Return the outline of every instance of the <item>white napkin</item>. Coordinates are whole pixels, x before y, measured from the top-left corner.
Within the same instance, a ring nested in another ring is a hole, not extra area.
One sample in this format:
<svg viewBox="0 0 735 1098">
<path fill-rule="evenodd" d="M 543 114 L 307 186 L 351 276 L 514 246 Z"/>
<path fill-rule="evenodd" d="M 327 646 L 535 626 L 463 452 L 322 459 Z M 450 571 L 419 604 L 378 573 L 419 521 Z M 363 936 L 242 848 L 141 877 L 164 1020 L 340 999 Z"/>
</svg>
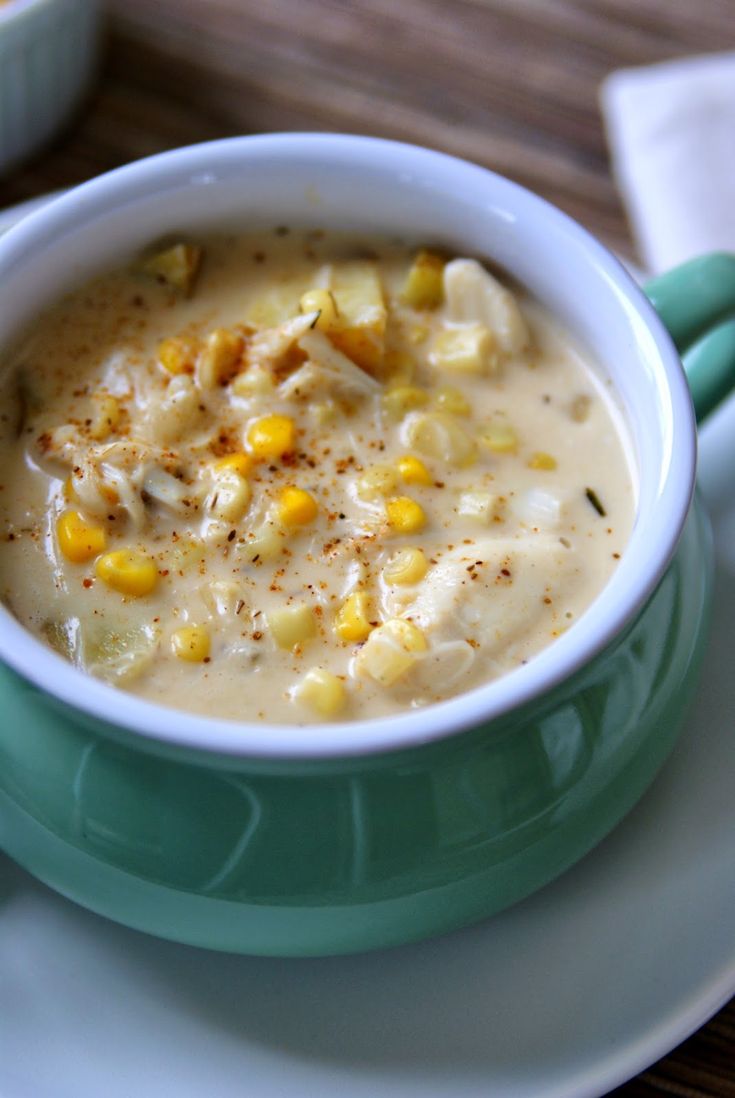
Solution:
<svg viewBox="0 0 735 1098">
<path fill-rule="evenodd" d="M 606 124 L 614 172 L 646 270 L 656 273 L 703 252 L 714 250 L 735 251 L 735 53 L 723 53 L 662 63 L 654 66 L 616 71 L 603 83 L 600 100 Z"/>
</svg>

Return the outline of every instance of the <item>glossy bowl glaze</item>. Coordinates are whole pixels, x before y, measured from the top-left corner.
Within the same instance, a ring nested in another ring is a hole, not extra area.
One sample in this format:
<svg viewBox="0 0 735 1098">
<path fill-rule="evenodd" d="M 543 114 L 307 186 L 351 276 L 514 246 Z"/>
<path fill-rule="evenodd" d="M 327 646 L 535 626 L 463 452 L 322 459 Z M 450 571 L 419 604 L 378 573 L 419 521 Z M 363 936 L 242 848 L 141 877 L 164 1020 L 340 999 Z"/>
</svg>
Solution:
<svg viewBox="0 0 735 1098">
<path fill-rule="evenodd" d="M 99 0 L 10 0 L 0 7 L 0 172 L 9 170 L 50 140 L 67 121 L 80 104 L 94 74 L 99 46 Z"/>
<path fill-rule="evenodd" d="M 628 417 L 639 470 L 639 512 L 632 538 L 614 579 L 578 623 L 524 668 L 454 700 L 389 719 L 301 728 L 209 720 L 152 705 L 84 676 L 34 639 L 0 607 L 0 699 L 0 846 L 42 879 L 95 911 L 156 934 L 214 948 L 278 955 L 334 953 L 393 945 L 459 926 L 500 910 L 549 881 L 598 842 L 638 799 L 670 750 L 694 684 L 707 615 L 711 558 L 706 522 L 698 506 L 689 517 L 696 444 L 691 402 L 675 348 L 654 310 L 615 260 L 577 225 L 536 197 L 489 172 L 425 150 L 367 139 L 313 134 L 227 141 L 156 157 L 85 185 L 29 219 L 0 242 L 6 312 L 0 323 L 0 344 L 73 280 L 116 262 L 162 233 L 236 224 L 301 224 L 387 233 L 493 256 L 525 284 L 583 340 L 610 374 Z"/>
</svg>

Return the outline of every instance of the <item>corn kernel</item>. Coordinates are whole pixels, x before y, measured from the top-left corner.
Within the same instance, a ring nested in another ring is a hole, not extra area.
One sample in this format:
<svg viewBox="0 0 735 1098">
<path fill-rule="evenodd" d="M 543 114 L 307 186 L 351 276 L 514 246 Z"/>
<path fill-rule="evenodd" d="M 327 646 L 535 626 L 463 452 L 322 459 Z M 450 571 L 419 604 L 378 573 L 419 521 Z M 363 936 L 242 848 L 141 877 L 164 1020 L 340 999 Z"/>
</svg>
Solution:
<svg viewBox="0 0 735 1098">
<path fill-rule="evenodd" d="M 419 532 L 426 525 L 426 514 L 420 504 L 408 497 L 402 496 L 388 500 L 386 504 L 386 512 L 389 523 L 395 533 L 400 534 L 409 534 Z"/>
<path fill-rule="evenodd" d="M 518 445 L 518 438 L 513 426 L 502 418 L 496 418 L 479 433 L 478 440 L 484 447 L 496 453 L 516 453 Z"/>
<path fill-rule="evenodd" d="M 370 602 L 368 594 L 364 591 L 354 591 L 344 602 L 337 613 L 334 625 L 335 631 L 342 640 L 348 643 L 359 643 L 366 639 L 374 627 L 370 624 Z"/>
<path fill-rule="evenodd" d="M 497 352 L 493 335 L 488 328 L 479 324 L 471 324 L 456 328 L 444 330 L 437 335 L 428 359 L 434 367 L 449 371 L 479 374 L 495 368 L 497 364 Z"/>
<path fill-rule="evenodd" d="M 315 519 L 318 512 L 317 502 L 309 492 L 294 486 L 286 486 L 280 493 L 278 508 L 279 517 L 286 526 L 296 526 L 309 524 Z"/>
<path fill-rule="evenodd" d="M 282 415 L 274 414 L 259 418 L 250 425 L 247 432 L 247 441 L 253 455 L 257 458 L 264 460 L 270 460 L 282 457 L 286 453 L 293 450 L 295 442 L 295 425 L 293 419 Z"/>
<path fill-rule="evenodd" d="M 252 456 L 242 451 L 225 455 L 217 460 L 214 465 L 215 472 L 232 470 L 244 478 L 251 472 L 253 465 L 253 461 Z"/>
<path fill-rule="evenodd" d="M 337 419 L 338 413 L 338 407 L 335 401 L 330 398 L 324 401 L 316 402 L 309 405 L 309 415 L 312 422 L 315 426 L 322 427 L 332 423 Z"/>
<path fill-rule="evenodd" d="M 339 316 L 335 298 L 329 290 L 323 289 L 311 289 L 302 295 L 300 302 L 301 312 L 305 314 L 315 312 L 319 314 L 314 326 L 325 333 L 336 328 L 339 322 Z"/>
<path fill-rule="evenodd" d="M 133 597 L 145 597 L 155 588 L 158 577 L 155 562 L 139 550 L 121 549 L 107 553 L 96 561 L 96 575 L 104 582 L 119 593 Z"/>
<path fill-rule="evenodd" d="M 266 619 L 270 631 L 279 647 L 290 650 L 304 643 L 315 636 L 317 631 L 316 621 L 311 607 L 303 604 L 296 606 L 290 606 L 267 612 Z"/>
<path fill-rule="evenodd" d="M 95 398 L 97 407 L 89 428 L 89 433 L 92 438 L 98 441 L 103 441 L 112 433 L 119 424 L 121 413 L 119 402 L 114 396 L 107 394 L 102 394 Z"/>
<path fill-rule="evenodd" d="M 528 467 L 535 470 L 552 471 L 557 468 L 557 461 L 553 456 L 545 452 L 535 452 L 531 457 L 528 463 Z"/>
<path fill-rule="evenodd" d="M 77 511 L 70 510 L 64 512 L 58 519 L 56 528 L 59 547 L 64 556 L 70 561 L 76 563 L 86 562 L 99 555 L 104 550 L 106 542 L 105 530 L 100 526 L 87 523 Z"/>
<path fill-rule="evenodd" d="M 384 374 L 390 381 L 393 386 L 409 385 L 415 374 L 415 362 L 413 356 L 403 351 L 393 350 L 386 353 L 384 364 Z"/>
<path fill-rule="evenodd" d="M 428 338 L 430 331 L 426 325 L 414 325 L 409 329 L 408 336 L 409 342 L 415 345 L 422 343 Z"/>
<path fill-rule="evenodd" d="M 172 337 L 163 340 L 158 347 L 158 359 L 161 365 L 172 375 L 187 374 L 193 373 L 199 351 L 199 341 L 191 337 Z"/>
<path fill-rule="evenodd" d="M 217 471 L 215 476 L 213 489 L 209 501 L 209 507 L 214 517 L 228 523 L 238 522 L 245 513 L 249 505 L 251 497 L 251 490 L 249 482 L 238 472 L 233 468 L 226 468 Z"/>
<path fill-rule="evenodd" d="M 244 559 L 249 563 L 260 565 L 274 560 L 281 552 L 284 546 L 284 533 L 278 523 L 266 518 L 252 533 L 251 537 L 238 548 Z"/>
<path fill-rule="evenodd" d="M 407 673 L 427 649 L 427 642 L 421 630 L 411 623 L 402 619 L 392 619 L 374 629 L 356 658 L 357 667 L 383 686 L 390 686 Z"/>
<path fill-rule="evenodd" d="M 198 246 L 181 243 L 159 252 L 149 258 L 144 264 L 145 271 L 181 291 L 188 296 L 192 289 L 202 258 L 202 249 Z"/>
<path fill-rule="evenodd" d="M 424 553 L 420 548 L 407 548 L 399 551 L 388 563 L 383 571 L 383 578 L 389 585 L 410 585 L 420 582 L 424 577 L 428 569 L 428 562 Z"/>
<path fill-rule="evenodd" d="M 471 408 L 469 402 L 463 393 L 459 389 L 448 387 L 440 389 L 437 393 L 435 399 L 436 406 L 440 411 L 461 416 L 466 416 L 470 414 Z"/>
<path fill-rule="evenodd" d="M 399 385 L 390 388 L 384 392 L 381 403 L 384 410 L 391 418 L 400 419 L 410 411 L 424 406 L 428 403 L 429 395 L 425 390 L 416 386 L 404 385 Z"/>
<path fill-rule="evenodd" d="M 359 497 L 364 500 L 372 500 L 382 496 L 387 496 L 396 489 L 398 482 L 398 474 L 392 466 L 387 464 L 377 464 L 367 468 L 357 479 L 356 487 Z"/>
<path fill-rule="evenodd" d="M 407 276 L 403 291 L 402 298 L 405 304 L 414 309 L 432 309 L 438 307 L 443 299 L 443 277 L 444 261 L 436 254 L 422 250 L 417 254 Z"/>
<path fill-rule="evenodd" d="M 232 394 L 247 399 L 271 393 L 275 387 L 274 379 L 270 372 L 262 366 L 254 365 L 235 377 L 231 386 Z"/>
<path fill-rule="evenodd" d="M 398 459 L 397 466 L 403 481 L 410 484 L 430 485 L 434 482 L 431 474 L 424 463 L 417 457 L 410 455 L 404 455 Z"/>
<path fill-rule="evenodd" d="M 244 342 L 240 334 L 225 328 L 217 328 L 209 334 L 197 361 L 197 379 L 201 388 L 211 389 L 230 380 L 235 373 L 243 352 Z"/>
<path fill-rule="evenodd" d="M 185 626 L 174 631 L 171 637 L 172 650 L 176 657 L 187 662 L 202 662 L 209 659 L 211 648 L 210 634 L 206 626 L 201 625 L 197 626 Z"/>
<path fill-rule="evenodd" d="M 345 687 L 341 680 L 333 674 L 320 668 L 312 668 L 293 691 L 294 695 L 299 701 L 303 702 L 321 717 L 326 718 L 334 717 L 345 708 L 347 697 Z"/>
</svg>

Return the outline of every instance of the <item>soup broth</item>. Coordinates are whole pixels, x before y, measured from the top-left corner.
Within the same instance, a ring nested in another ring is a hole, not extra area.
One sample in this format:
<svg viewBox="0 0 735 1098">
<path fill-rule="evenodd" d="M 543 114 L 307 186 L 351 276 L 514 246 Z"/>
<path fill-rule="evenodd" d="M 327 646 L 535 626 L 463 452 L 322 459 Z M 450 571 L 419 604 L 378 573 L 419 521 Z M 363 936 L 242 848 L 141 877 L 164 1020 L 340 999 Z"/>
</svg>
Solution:
<svg viewBox="0 0 735 1098">
<path fill-rule="evenodd" d="M 125 269 L 102 275 L 47 312 L 9 358 L 0 437 L 0 594 L 21 622 L 82 669 L 154 702 L 221 718 L 294 723 L 375 717 L 437 702 L 514 670 L 571 627 L 606 584 L 626 546 L 635 513 L 635 486 L 622 419 L 600 371 L 538 304 L 505 285 L 476 260 L 384 243 L 282 228 L 258 235 L 224 236 L 157 249 Z"/>
</svg>

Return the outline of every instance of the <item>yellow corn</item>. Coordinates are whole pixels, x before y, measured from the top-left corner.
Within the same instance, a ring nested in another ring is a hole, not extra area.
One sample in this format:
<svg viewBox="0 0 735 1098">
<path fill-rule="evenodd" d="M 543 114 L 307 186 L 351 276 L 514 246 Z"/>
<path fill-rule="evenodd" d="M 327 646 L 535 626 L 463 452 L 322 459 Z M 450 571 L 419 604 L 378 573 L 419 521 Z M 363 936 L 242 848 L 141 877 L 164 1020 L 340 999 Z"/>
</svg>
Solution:
<svg viewBox="0 0 735 1098">
<path fill-rule="evenodd" d="M 424 553 L 420 548 L 406 548 L 398 552 L 388 563 L 383 571 L 383 578 L 389 585 L 412 585 L 424 578 L 428 569 L 428 562 Z"/>
<path fill-rule="evenodd" d="M 294 691 L 294 695 L 301 701 L 307 704 L 315 713 L 324 718 L 330 718 L 335 716 L 344 709 L 347 698 L 345 687 L 341 680 L 333 674 L 320 668 L 313 668 L 308 671 Z"/>
<path fill-rule="evenodd" d="M 319 314 L 314 326 L 319 330 L 326 332 L 333 330 L 339 324 L 339 316 L 335 298 L 329 290 L 323 289 L 311 289 L 303 294 L 300 300 L 300 307 L 303 314 L 315 312 Z"/>
<path fill-rule="evenodd" d="M 518 438 L 513 426 L 502 418 L 496 418 L 478 434 L 478 438 L 481 444 L 488 449 L 497 453 L 516 453 L 518 445 Z"/>
<path fill-rule="evenodd" d="M 386 504 L 386 512 L 389 524 L 396 534 L 409 534 L 419 532 L 426 525 L 426 515 L 420 504 L 408 497 L 402 496 L 388 500 Z"/>
<path fill-rule="evenodd" d="M 359 643 L 366 639 L 373 628 L 370 622 L 370 602 L 368 594 L 363 591 L 354 591 L 344 602 L 337 613 L 334 625 L 335 631 L 342 640 L 348 643 Z"/>
<path fill-rule="evenodd" d="M 410 455 L 404 455 L 398 459 L 397 465 L 400 474 L 404 482 L 411 484 L 430 485 L 434 482 L 431 474 L 425 464 L 417 457 Z"/>
<path fill-rule="evenodd" d="M 423 389 L 416 386 L 406 385 L 397 385 L 386 390 L 383 395 L 381 403 L 384 410 L 391 418 L 400 419 L 412 410 L 427 405 L 430 395 Z"/>
<path fill-rule="evenodd" d="M 254 365 L 236 376 L 232 382 L 231 389 L 234 395 L 248 399 L 260 395 L 264 395 L 272 392 L 275 386 L 272 374 L 262 366 Z"/>
<path fill-rule="evenodd" d="M 175 656 L 180 659 L 187 662 L 202 662 L 209 659 L 211 648 L 210 634 L 206 626 L 200 625 L 198 626 L 185 626 L 174 631 L 171 638 L 172 649 Z"/>
<path fill-rule="evenodd" d="M 250 425 L 247 434 L 247 440 L 251 453 L 257 458 L 264 460 L 270 460 L 282 457 L 286 453 L 293 450 L 295 443 L 295 425 L 292 418 L 282 415 L 274 414 L 259 418 Z"/>
<path fill-rule="evenodd" d="M 535 452 L 529 460 L 528 467 L 535 470 L 552 471 L 557 468 L 557 461 L 553 456 L 545 452 Z"/>
<path fill-rule="evenodd" d="M 236 452 L 224 456 L 215 461 L 214 468 L 216 472 L 232 470 L 237 473 L 242 477 L 247 477 L 251 471 L 253 466 L 253 460 L 251 456 L 244 452 Z"/>
<path fill-rule="evenodd" d="M 459 389 L 448 387 L 440 389 L 437 393 L 435 399 L 436 407 L 441 411 L 456 415 L 465 416 L 469 415 L 471 411 L 471 407 L 465 395 Z"/>
<path fill-rule="evenodd" d="M 395 469 L 391 465 L 383 464 L 377 464 L 367 468 L 359 477 L 356 484 L 357 492 L 361 499 L 371 500 L 381 496 L 386 496 L 395 490 L 398 484 L 398 476 Z"/>
<path fill-rule="evenodd" d="M 268 612 L 266 618 L 269 629 L 279 647 L 290 650 L 304 643 L 316 635 L 317 630 L 315 618 L 311 607 L 303 604 L 295 606 L 290 606 Z"/>
<path fill-rule="evenodd" d="M 158 347 L 158 359 L 161 365 L 172 375 L 178 375 L 184 373 L 193 373 L 199 351 L 199 342 L 192 337 L 172 337 L 163 340 Z"/>
<path fill-rule="evenodd" d="M 309 492 L 294 486 L 286 486 L 280 493 L 278 508 L 280 520 L 287 526 L 296 526 L 309 524 L 315 519 L 318 512 L 318 503 Z"/>
<path fill-rule="evenodd" d="M 432 309 L 438 307 L 443 299 L 443 277 L 444 261 L 436 254 L 426 251 L 419 251 L 409 271 L 404 287 L 402 297 L 405 304 L 416 309 Z"/>
<path fill-rule="evenodd" d="M 335 401 L 329 398 L 327 400 L 313 403 L 309 405 L 309 415 L 312 422 L 315 426 L 322 427 L 334 422 L 337 418 L 339 409 Z"/>
<path fill-rule="evenodd" d="M 92 438 L 98 441 L 103 441 L 112 433 L 119 424 L 121 413 L 119 402 L 114 396 L 107 394 L 100 394 L 96 399 L 97 406 L 95 414 L 89 427 L 89 433 Z"/>
<path fill-rule="evenodd" d="M 489 329 L 478 323 L 441 331 L 435 339 L 429 357 L 431 364 L 441 369 L 463 373 L 482 373 L 497 366 L 497 353 L 493 336 Z"/>
<path fill-rule="evenodd" d="M 64 556 L 70 561 L 76 563 L 86 562 L 99 555 L 104 550 L 106 542 L 105 530 L 100 526 L 87 523 L 77 511 L 70 510 L 64 512 L 58 519 L 56 528 L 59 547 Z"/>
<path fill-rule="evenodd" d="M 144 270 L 148 273 L 188 295 L 191 291 L 202 259 L 202 249 L 198 246 L 181 243 L 157 253 L 148 259 L 144 265 Z"/>
<path fill-rule="evenodd" d="M 120 549 L 108 553 L 100 557 L 96 563 L 96 573 L 99 579 L 121 594 L 133 597 L 145 597 L 155 588 L 158 576 L 155 562 L 143 553 L 132 549 Z"/>
<path fill-rule="evenodd" d="M 237 332 L 224 328 L 217 328 L 209 334 L 197 361 L 197 379 L 202 388 L 211 389 L 230 380 L 236 371 L 242 355 L 244 344 L 242 336 Z"/>
<path fill-rule="evenodd" d="M 357 667 L 383 686 L 390 686 L 407 673 L 427 649 L 427 642 L 421 630 L 410 622 L 400 619 L 391 619 L 373 630 L 357 656 Z"/>
<path fill-rule="evenodd" d="M 404 351 L 393 350 L 386 353 L 384 363 L 384 374 L 394 386 L 409 385 L 413 378 L 415 371 L 415 362 L 413 356 Z"/>
</svg>

